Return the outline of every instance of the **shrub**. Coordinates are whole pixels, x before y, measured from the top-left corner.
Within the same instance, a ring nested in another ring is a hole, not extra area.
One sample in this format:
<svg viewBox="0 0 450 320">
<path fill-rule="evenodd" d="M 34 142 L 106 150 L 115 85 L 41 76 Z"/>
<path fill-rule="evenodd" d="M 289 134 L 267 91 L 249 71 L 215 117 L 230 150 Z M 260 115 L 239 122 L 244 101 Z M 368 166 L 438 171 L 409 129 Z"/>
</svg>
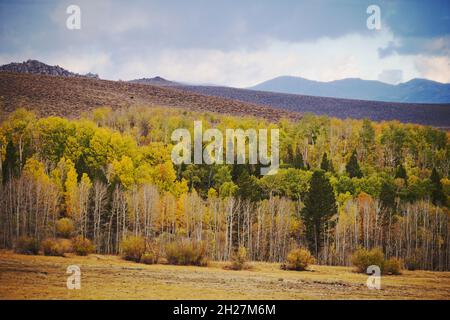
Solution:
<svg viewBox="0 0 450 320">
<path fill-rule="evenodd" d="M 152 252 L 145 252 L 141 257 L 140 262 L 141 262 L 145 264 L 156 264 L 158 261 L 158 257 Z"/>
<path fill-rule="evenodd" d="M 406 269 L 409 270 L 414 271 L 420 269 L 421 265 L 419 260 L 414 257 L 410 257 L 405 259 L 405 263 L 404 264 Z"/>
<path fill-rule="evenodd" d="M 39 253 L 39 243 L 35 238 L 24 236 L 22 236 L 17 239 L 14 250 L 17 253 L 31 255 L 35 255 Z"/>
<path fill-rule="evenodd" d="M 80 256 L 85 256 L 95 251 L 95 247 L 90 240 L 81 236 L 78 236 L 72 239 L 72 245 L 74 253 Z"/>
<path fill-rule="evenodd" d="M 290 251 L 287 256 L 286 261 L 281 267 L 286 270 L 291 270 L 302 271 L 307 269 L 308 265 L 315 263 L 315 259 L 311 254 L 309 250 L 301 248 L 297 248 Z"/>
<path fill-rule="evenodd" d="M 401 272 L 403 265 L 403 261 L 396 258 L 392 258 L 385 260 L 383 252 L 379 248 L 375 248 L 370 250 L 362 249 L 358 249 L 352 256 L 352 261 L 353 265 L 357 267 L 357 271 L 362 273 L 366 273 L 367 269 L 370 265 L 374 265 L 379 266 L 382 274 L 388 274 L 397 275 L 401 274 Z"/>
<path fill-rule="evenodd" d="M 370 250 L 364 249 L 363 248 L 355 251 L 351 259 L 353 265 L 357 268 L 357 272 L 366 273 L 367 269 L 370 265 L 375 265 L 381 268 L 379 269 L 383 271 L 384 261 L 384 255 L 380 248 L 374 248 Z"/>
<path fill-rule="evenodd" d="M 62 256 L 66 253 L 72 252 L 72 245 L 70 240 L 66 239 L 53 239 L 49 238 L 42 241 L 41 246 L 44 255 L 51 256 Z"/>
<path fill-rule="evenodd" d="M 421 260 L 419 257 L 423 256 L 423 254 L 422 250 L 418 249 L 416 249 L 409 257 L 405 258 L 404 264 L 406 268 L 407 269 L 413 271 L 421 268 Z"/>
<path fill-rule="evenodd" d="M 387 274 L 396 275 L 400 275 L 402 270 L 403 262 L 401 259 L 394 258 L 390 258 L 384 262 L 383 273 Z"/>
<path fill-rule="evenodd" d="M 72 220 L 68 218 L 60 218 L 56 223 L 56 230 L 58 235 L 64 238 L 70 238 L 71 235 L 74 231 L 74 225 Z"/>
<path fill-rule="evenodd" d="M 238 249 L 233 255 L 231 259 L 231 264 L 225 267 L 226 269 L 237 270 L 247 269 L 249 268 L 247 264 L 247 251 L 245 247 L 239 247 Z"/>
<path fill-rule="evenodd" d="M 139 262 L 141 258 L 145 251 L 146 246 L 144 238 L 136 236 L 129 236 L 131 237 L 126 237 L 122 240 L 121 245 L 121 249 L 123 258 L 126 260 L 135 261 L 135 262 Z"/>
<path fill-rule="evenodd" d="M 160 256 L 160 245 L 159 240 L 156 239 L 146 244 L 146 250 L 144 254 L 142 255 L 140 260 L 142 263 L 149 264 L 154 264 L 158 263 Z"/>
<path fill-rule="evenodd" d="M 185 240 L 183 241 L 178 241 L 170 243 L 166 245 L 165 250 L 166 258 L 169 264 L 180 265 L 189 265 L 206 266 L 207 264 L 206 249 L 204 243 L 192 241 Z"/>
</svg>

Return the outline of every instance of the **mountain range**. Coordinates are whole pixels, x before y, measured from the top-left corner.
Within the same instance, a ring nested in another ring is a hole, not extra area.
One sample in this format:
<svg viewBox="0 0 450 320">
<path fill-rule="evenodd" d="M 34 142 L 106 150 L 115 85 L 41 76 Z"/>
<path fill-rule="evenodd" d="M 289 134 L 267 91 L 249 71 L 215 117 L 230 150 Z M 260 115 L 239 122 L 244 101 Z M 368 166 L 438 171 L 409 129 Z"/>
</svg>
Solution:
<svg viewBox="0 0 450 320">
<path fill-rule="evenodd" d="M 372 80 L 365 80 L 357 78 L 350 78 L 326 82 L 314 81 L 299 77 L 287 76 L 282 76 L 261 83 L 247 89 L 275 92 L 315 96 L 376 101 L 416 103 L 450 103 L 450 84 L 447 84 L 424 79 L 413 79 L 407 82 L 394 85 Z"/>
</svg>

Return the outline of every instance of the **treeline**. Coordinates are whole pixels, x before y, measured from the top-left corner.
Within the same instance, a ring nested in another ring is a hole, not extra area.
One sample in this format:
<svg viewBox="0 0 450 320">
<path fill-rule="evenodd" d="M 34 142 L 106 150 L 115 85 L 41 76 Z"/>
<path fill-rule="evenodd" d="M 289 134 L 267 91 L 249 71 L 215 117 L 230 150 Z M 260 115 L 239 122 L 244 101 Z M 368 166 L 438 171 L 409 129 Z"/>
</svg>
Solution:
<svg viewBox="0 0 450 320">
<path fill-rule="evenodd" d="M 33 113 L 21 109 L 11 114 L 0 128 L 1 189 L 0 208 L 0 245 L 11 249 L 20 237 L 27 236 L 40 241 L 46 238 L 79 236 L 91 239 L 98 253 L 120 253 L 122 239 L 131 235 L 140 236 L 162 247 L 181 238 L 205 243 L 209 260 L 229 260 L 236 248 L 245 247 L 251 260 L 282 262 L 290 249 L 307 246 L 321 264 L 349 265 L 352 253 L 359 248 L 381 248 L 386 256 L 402 258 L 409 269 L 450 270 L 450 248 L 448 198 L 450 191 L 449 171 L 450 151 L 447 133 L 428 127 L 395 123 L 373 123 L 369 121 L 340 120 L 308 115 L 296 123 L 284 120 L 276 124 L 253 118 L 243 118 L 186 112 L 175 109 L 143 108 L 116 111 L 100 108 L 76 121 L 53 117 L 37 119 Z M 174 166 L 170 159 L 171 144 L 170 135 L 177 128 L 193 128 L 193 120 L 203 120 L 203 127 L 232 128 L 279 128 L 281 168 L 276 175 L 260 177 L 258 165 L 191 165 Z"/>
</svg>

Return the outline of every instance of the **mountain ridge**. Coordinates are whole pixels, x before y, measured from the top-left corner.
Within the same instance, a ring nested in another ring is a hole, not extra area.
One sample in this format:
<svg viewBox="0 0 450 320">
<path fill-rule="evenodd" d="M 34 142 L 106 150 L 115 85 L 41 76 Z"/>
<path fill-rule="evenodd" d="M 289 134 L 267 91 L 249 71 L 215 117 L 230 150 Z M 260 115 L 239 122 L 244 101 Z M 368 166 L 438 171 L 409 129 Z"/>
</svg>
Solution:
<svg viewBox="0 0 450 320">
<path fill-rule="evenodd" d="M 359 119 L 367 118 L 374 121 L 386 121 L 397 120 L 404 123 L 415 123 L 425 125 L 430 125 L 446 129 L 450 128 L 450 104 L 401 103 L 397 102 L 369 101 L 364 100 L 324 97 L 253 90 L 228 87 L 212 86 L 182 86 L 173 88 L 218 97 L 273 107 L 274 108 L 303 113 L 312 113 L 318 115 L 324 115 L 344 119 L 348 118 Z"/>
<path fill-rule="evenodd" d="M 415 78 L 403 83 L 394 85 L 375 80 L 364 80 L 360 78 L 348 78 L 324 82 L 293 76 L 280 76 L 250 87 L 246 89 L 274 92 L 307 95 L 321 97 L 325 97 L 390 102 L 423 103 L 450 103 L 450 83 L 442 83 L 431 80 L 419 78 Z"/>
</svg>

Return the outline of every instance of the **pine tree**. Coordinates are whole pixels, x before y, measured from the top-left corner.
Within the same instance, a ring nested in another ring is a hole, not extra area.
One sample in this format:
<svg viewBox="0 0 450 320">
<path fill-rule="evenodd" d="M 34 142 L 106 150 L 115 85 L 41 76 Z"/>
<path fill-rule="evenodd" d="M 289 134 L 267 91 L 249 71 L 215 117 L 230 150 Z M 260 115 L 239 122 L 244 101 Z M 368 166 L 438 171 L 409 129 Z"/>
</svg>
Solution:
<svg viewBox="0 0 450 320">
<path fill-rule="evenodd" d="M 247 171 L 242 171 L 242 172 L 235 182 L 238 187 L 238 195 L 243 199 L 247 199 L 252 201 L 256 201 L 260 200 L 263 193 L 256 177 L 252 175 L 249 175 Z"/>
<path fill-rule="evenodd" d="M 321 248 L 322 234 L 326 231 L 324 225 L 333 215 L 337 213 L 337 207 L 334 192 L 329 180 L 325 175 L 324 171 L 319 170 L 314 172 L 310 182 L 310 186 L 305 198 L 305 206 L 302 211 L 302 214 L 306 225 L 307 237 L 311 251 L 314 252 L 317 258 Z"/>
<path fill-rule="evenodd" d="M 11 140 L 9 140 L 6 146 L 5 159 L 2 166 L 2 182 L 5 183 L 11 179 L 13 177 L 17 176 L 19 171 L 19 163 L 15 146 L 14 145 Z"/>
<path fill-rule="evenodd" d="M 392 212 L 395 208 L 396 204 L 395 203 L 395 199 L 396 193 L 395 186 L 391 183 L 387 181 L 384 181 L 382 185 L 380 195 L 380 202 L 381 210 L 384 212 Z"/>
<path fill-rule="evenodd" d="M 359 165 L 357 158 L 356 150 L 354 150 L 346 166 L 346 170 L 349 175 L 351 178 L 355 177 L 360 178 L 363 176 L 360 168 Z"/>
<path fill-rule="evenodd" d="M 408 178 L 407 173 L 405 169 L 401 163 L 396 169 L 395 178 L 400 178 L 405 180 L 406 182 Z"/>
<path fill-rule="evenodd" d="M 396 194 L 395 185 L 389 181 L 385 181 L 382 185 L 380 195 L 380 208 L 381 220 L 382 242 L 382 247 L 385 252 L 388 244 L 388 239 L 389 227 L 391 223 L 393 215 L 394 215 L 396 207 Z"/>
<path fill-rule="evenodd" d="M 298 147 L 297 146 L 294 158 L 293 163 L 294 168 L 299 169 L 305 169 L 305 166 L 303 158 L 301 153 Z"/>
<path fill-rule="evenodd" d="M 363 157 L 363 159 L 367 159 L 370 158 L 370 155 L 373 151 L 375 143 L 375 131 L 369 119 L 364 119 L 363 121 L 363 125 L 359 134 L 360 141 Z"/>
<path fill-rule="evenodd" d="M 231 169 L 227 166 L 221 166 L 216 169 L 216 172 L 213 177 L 214 182 L 214 186 L 218 191 L 222 184 L 233 181 L 232 180 Z"/>
<path fill-rule="evenodd" d="M 320 165 L 320 169 L 325 171 L 329 171 L 330 167 L 330 164 L 327 157 L 327 153 L 325 152 L 323 155 L 322 160 Z"/>
<path fill-rule="evenodd" d="M 289 163 L 293 163 L 294 159 L 294 152 L 292 144 L 291 146 L 290 144 L 287 148 L 287 153 L 286 162 Z"/>
<path fill-rule="evenodd" d="M 335 171 L 333 163 L 331 159 L 329 161 L 329 167 L 328 171 L 332 173 L 335 173 Z"/>
<path fill-rule="evenodd" d="M 430 178 L 432 186 L 431 193 L 431 199 L 434 205 L 440 205 L 444 206 L 446 203 L 446 197 L 443 191 L 443 187 L 442 185 L 440 176 L 436 169 L 437 168 L 433 168 Z"/>
</svg>

